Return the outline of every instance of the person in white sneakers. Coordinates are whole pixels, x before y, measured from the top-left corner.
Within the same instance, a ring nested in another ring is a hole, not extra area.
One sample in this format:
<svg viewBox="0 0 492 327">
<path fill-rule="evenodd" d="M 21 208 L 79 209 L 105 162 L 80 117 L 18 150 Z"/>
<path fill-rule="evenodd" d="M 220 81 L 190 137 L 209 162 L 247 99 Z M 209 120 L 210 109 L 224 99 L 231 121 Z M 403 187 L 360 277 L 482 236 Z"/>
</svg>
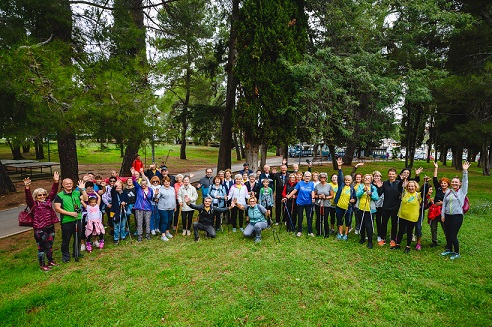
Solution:
<svg viewBox="0 0 492 327">
<path fill-rule="evenodd" d="M 198 198 L 198 194 L 196 188 L 190 184 L 190 177 L 186 175 L 183 179 L 183 185 L 179 188 L 178 195 L 178 201 L 181 208 L 181 216 L 183 224 L 183 236 L 191 236 L 191 226 L 194 210 L 187 204 L 185 200 L 185 196 L 190 199 L 190 203 L 195 204 Z"/>
<path fill-rule="evenodd" d="M 174 187 L 171 187 L 171 179 L 166 175 L 163 179 L 163 184 L 156 190 L 154 195 L 157 200 L 157 207 L 160 218 L 160 226 L 158 226 L 161 233 L 161 240 L 166 241 L 173 237 L 169 231 L 173 219 L 174 213 L 176 210 L 176 196 Z"/>
</svg>

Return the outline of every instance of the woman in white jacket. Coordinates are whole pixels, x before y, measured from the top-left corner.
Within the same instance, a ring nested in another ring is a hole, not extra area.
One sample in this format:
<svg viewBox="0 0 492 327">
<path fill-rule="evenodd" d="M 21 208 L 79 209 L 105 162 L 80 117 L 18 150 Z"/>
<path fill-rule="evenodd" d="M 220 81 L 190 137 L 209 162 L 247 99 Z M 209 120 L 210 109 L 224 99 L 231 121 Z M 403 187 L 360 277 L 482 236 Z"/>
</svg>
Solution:
<svg viewBox="0 0 492 327">
<path fill-rule="evenodd" d="M 229 189 L 228 199 L 234 201 L 237 205 L 231 209 L 231 215 L 229 224 L 232 224 L 233 232 L 236 232 L 237 222 L 237 217 L 239 213 L 239 222 L 240 230 L 243 231 L 244 209 L 247 204 L 247 200 L 250 196 L 248 192 L 247 187 L 243 183 L 242 174 L 235 174 L 235 184 L 231 186 L 230 191 Z"/>
<path fill-rule="evenodd" d="M 195 204 L 198 197 L 198 194 L 195 187 L 190 184 L 189 176 L 185 176 L 183 179 L 183 185 L 179 188 L 178 193 L 178 201 L 181 208 L 181 214 L 183 225 L 183 236 L 191 236 L 191 227 L 194 210 L 186 204 L 185 197 L 186 195 L 190 199 L 190 203 Z"/>
</svg>

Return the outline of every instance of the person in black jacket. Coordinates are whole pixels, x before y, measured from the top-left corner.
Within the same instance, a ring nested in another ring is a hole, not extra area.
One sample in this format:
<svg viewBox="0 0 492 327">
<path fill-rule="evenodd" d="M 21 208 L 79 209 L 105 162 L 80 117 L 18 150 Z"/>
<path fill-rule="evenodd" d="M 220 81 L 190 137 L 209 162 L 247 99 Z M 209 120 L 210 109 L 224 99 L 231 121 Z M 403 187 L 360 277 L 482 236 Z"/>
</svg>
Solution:
<svg viewBox="0 0 492 327">
<path fill-rule="evenodd" d="M 214 226 L 214 212 L 224 212 L 229 210 L 235 206 L 235 202 L 232 202 L 230 207 L 218 208 L 220 207 L 213 207 L 212 204 L 213 199 L 211 197 L 207 197 L 203 200 L 203 204 L 197 205 L 191 204 L 191 200 L 186 194 L 184 199 L 187 205 L 191 208 L 199 211 L 198 221 L 193 223 L 195 242 L 199 242 L 199 236 L 198 231 L 203 230 L 207 232 L 208 237 L 215 238 L 216 232 Z"/>
<path fill-rule="evenodd" d="M 287 171 L 287 167 L 285 164 L 280 167 L 280 172 L 276 172 L 275 167 L 272 171 L 275 184 L 275 216 L 277 226 L 281 221 L 282 205 L 281 200 L 282 202 L 282 193 L 285 185 L 289 179 L 289 175 Z"/>
<path fill-rule="evenodd" d="M 112 219 L 114 226 L 114 244 L 118 244 L 120 240 L 122 240 L 126 238 L 128 232 L 126 230 L 126 220 L 127 218 L 125 206 L 128 204 L 128 198 L 127 193 L 123 192 L 123 186 L 121 181 L 116 181 L 115 186 L 111 190 L 111 195 L 112 205 L 110 211 L 110 219 Z"/>
</svg>

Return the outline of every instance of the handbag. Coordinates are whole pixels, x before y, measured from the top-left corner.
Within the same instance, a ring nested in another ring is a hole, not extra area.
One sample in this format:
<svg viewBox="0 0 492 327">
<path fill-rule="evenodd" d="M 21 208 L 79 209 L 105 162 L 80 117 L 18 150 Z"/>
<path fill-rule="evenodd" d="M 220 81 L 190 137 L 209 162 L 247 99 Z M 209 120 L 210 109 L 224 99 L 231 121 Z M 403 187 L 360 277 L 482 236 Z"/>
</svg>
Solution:
<svg viewBox="0 0 492 327">
<path fill-rule="evenodd" d="M 435 220 L 434 219 L 441 216 L 441 212 L 442 206 L 438 206 L 434 204 L 432 204 L 429 208 L 428 214 L 428 218 L 431 220 Z"/>
<path fill-rule="evenodd" d="M 32 211 L 32 208 L 30 208 L 26 207 L 25 209 L 18 214 L 18 220 L 19 226 L 25 226 L 32 227 L 34 218 Z"/>
</svg>

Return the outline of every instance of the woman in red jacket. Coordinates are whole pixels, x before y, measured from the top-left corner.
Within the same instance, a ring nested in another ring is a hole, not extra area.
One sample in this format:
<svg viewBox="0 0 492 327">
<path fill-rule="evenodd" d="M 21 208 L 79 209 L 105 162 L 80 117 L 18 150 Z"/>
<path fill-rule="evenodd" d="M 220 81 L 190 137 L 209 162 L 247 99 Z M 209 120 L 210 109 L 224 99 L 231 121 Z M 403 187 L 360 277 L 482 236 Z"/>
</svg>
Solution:
<svg viewBox="0 0 492 327">
<path fill-rule="evenodd" d="M 59 265 L 53 261 L 52 248 L 55 234 L 54 223 L 58 221 L 56 214 L 52 207 L 52 202 L 58 190 L 59 182 L 59 176 L 58 172 L 55 172 L 53 177 L 54 181 L 49 195 L 46 189 L 40 188 L 35 189 L 31 195 L 30 186 L 31 182 L 29 178 L 24 179 L 26 203 L 31 210 L 34 218 L 33 221 L 34 237 L 38 246 L 38 260 L 42 271 L 49 271 L 54 266 Z M 45 264 L 45 256 L 49 262 Z"/>
</svg>

